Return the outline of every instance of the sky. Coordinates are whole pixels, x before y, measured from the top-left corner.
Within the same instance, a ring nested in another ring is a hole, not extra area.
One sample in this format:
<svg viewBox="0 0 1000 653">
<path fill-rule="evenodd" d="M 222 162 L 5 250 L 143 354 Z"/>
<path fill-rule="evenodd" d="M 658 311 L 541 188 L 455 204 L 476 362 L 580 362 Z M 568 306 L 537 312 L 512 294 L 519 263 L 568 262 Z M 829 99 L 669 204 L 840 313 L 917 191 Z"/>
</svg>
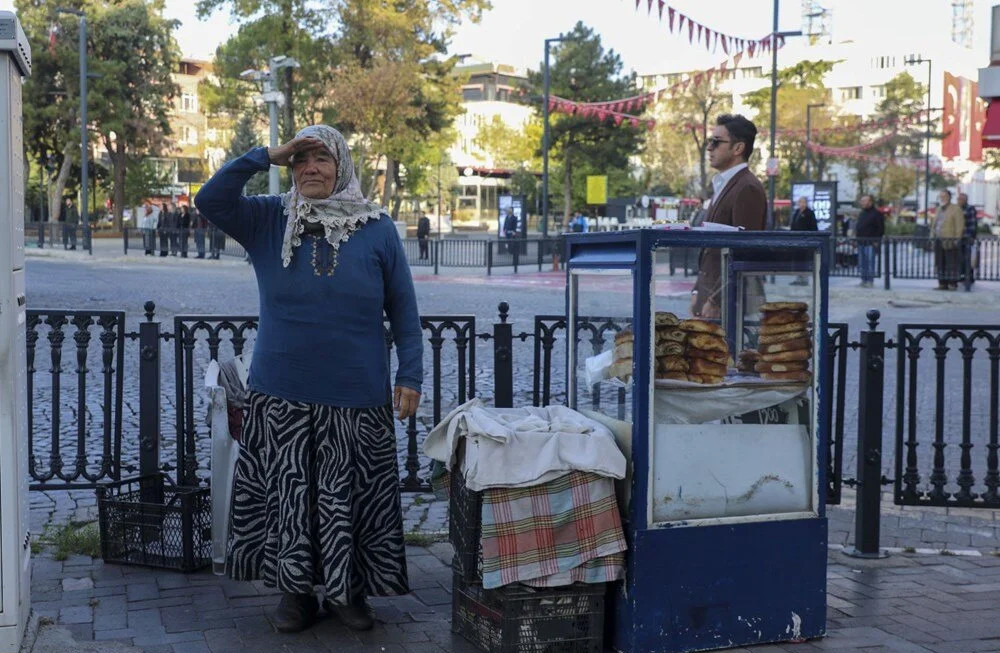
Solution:
<svg viewBox="0 0 1000 653">
<path fill-rule="evenodd" d="M 633 70 L 641 74 L 668 70 L 708 68 L 726 58 L 722 53 L 710 54 L 673 34 L 655 16 L 646 13 L 647 0 L 641 0 L 641 9 L 636 11 L 634 0 L 493 0 L 494 7 L 479 24 L 461 24 L 451 41 L 450 54 L 471 54 L 482 60 L 537 69 L 542 58 L 543 40 L 570 30 L 578 20 L 596 29 L 606 47 L 620 53 L 626 71 Z M 860 40 L 912 42 L 916 51 L 929 26 L 920 22 L 923 8 L 950 6 L 952 0 L 819 0 L 833 12 L 835 37 Z M 773 0 L 670 0 L 667 5 L 720 32 L 747 39 L 758 39 L 771 31 Z M 217 46 L 235 32 L 236 26 L 225 11 L 218 11 L 202 21 L 193 14 L 193 0 L 166 0 L 166 15 L 182 22 L 175 35 L 185 56 L 210 60 Z M 975 0 L 976 36 L 975 53 L 982 53 L 984 67 L 988 56 L 989 8 L 996 0 Z M 802 25 L 800 0 L 780 0 L 779 31 L 798 30 Z M 0 9 L 12 9 L 13 0 L 0 0 Z M 944 23 L 939 29 L 949 30 Z"/>
</svg>

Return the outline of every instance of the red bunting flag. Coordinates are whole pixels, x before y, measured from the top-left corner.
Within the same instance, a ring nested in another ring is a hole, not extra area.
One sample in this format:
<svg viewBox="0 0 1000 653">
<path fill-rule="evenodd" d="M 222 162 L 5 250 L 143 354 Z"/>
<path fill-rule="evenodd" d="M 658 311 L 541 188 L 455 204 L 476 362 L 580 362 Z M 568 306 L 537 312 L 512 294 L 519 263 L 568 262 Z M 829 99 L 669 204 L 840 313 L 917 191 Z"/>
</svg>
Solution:
<svg viewBox="0 0 1000 653">
<path fill-rule="evenodd" d="M 686 16 L 678 12 L 678 16 L 677 27 L 678 34 L 682 34 L 683 30 L 684 23 Z"/>
<path fill-rule="evenodd" d="M 674 23 L 675 11 L 672 7 L 668 9 L 668 17 L 669 29 L 672 34 L 674 30 Z"/>
<path fill-rule="evenodd" d="M 748 44 L 747 49 L 748 53 L 751 58 L 754 56 L 755 48 L 755 42 L 752 41 Z"/>
<path fill-rule="evenodd" d="M 697 42 L 700 44 L 702 37 L 703 26 L 701 24 L 697 24 Z"/>
<path fill-rule="evenodd" d="M 729 50 L 729 46 L 728 42 L 730 37 L 724 36 L 721 41 L 722 45 L 723 52 L 728 56 Z"/>
<path fill-rule="evenodd" d="M 633 127 L 638 127 L 639 123 L 639 120 L 636 118 L 631 118 L 630 122 Z"/>
<path fill-rule="evenodd" d="M 658 6 L 659 18 L 662 22 L 663 15 L 663 12 L 665 4 L 665 0 L 658 0 Z"/>
<path fill-rule="evenodd" d="M 636 0 L 636 10 L 638 10 L 641 2 L 641 0 Z"/>
<path fill-rule="evenodd" d="M 694 23 L 689 17 L 688 19 L 689 44 L 694 42 Z"/>
<path fill-rule="evenodd" d="M 623 116 L 619 114 L 614 117 L 615 124 L 620 126 L 623 118 Z"/>
</svg>

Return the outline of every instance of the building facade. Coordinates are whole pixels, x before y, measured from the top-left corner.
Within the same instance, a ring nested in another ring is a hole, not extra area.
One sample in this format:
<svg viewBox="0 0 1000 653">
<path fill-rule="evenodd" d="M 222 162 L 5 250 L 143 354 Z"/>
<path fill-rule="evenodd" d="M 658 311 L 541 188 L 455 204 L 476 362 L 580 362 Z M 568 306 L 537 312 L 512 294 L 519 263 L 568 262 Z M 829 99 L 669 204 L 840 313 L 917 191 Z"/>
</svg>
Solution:
<svg viewBox="0 0 1000 653">
<path fill-rule="evenodd" d="M 481 224 L 495 230 L 499 210 L 498 197 L 508 191 L 512 170 L 502 168 L 491 156 L 476 144 L 480 128 L 496 120 L 511 128 L 523 130 L 535 111 L 529 106 L 515 101 L 520 88 L 527 80 L 526 75 L 509 65 L 471 61 L 455 67 L 456 74 L 465 79 L 462 88 L 462 112 L 455 120 L 456 139 L 448 153 L 458 172 L 458 194 L 455 207 L 455 225 Z"/>
</svg>

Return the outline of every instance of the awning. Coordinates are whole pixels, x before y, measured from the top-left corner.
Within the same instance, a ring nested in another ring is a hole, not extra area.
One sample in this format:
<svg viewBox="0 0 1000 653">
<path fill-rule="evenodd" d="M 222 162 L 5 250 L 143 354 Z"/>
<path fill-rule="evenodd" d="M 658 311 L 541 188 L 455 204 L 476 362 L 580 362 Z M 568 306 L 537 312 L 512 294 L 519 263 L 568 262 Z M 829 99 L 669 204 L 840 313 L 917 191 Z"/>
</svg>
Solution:
<svg viewBox="0 0 1000 653">
<path fill-rule="evenodd" d="M 1000 98 L 992 98 L 987 109 L 986 118 L 982 133 L 982 148 L 1000 147 Z"/>
</svg>

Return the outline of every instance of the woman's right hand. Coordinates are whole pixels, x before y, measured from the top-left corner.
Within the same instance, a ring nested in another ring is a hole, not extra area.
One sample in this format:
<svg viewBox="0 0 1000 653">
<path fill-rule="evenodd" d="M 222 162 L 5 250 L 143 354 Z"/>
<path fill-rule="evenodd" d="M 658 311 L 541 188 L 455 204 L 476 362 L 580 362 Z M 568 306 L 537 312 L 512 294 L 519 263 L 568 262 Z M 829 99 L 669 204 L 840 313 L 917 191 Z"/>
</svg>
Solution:
<svg viewBox="0 0 1000 653">
<path fill-rule="evenodd" d="M 297 137 L 279 146 L 268 148 L 268 153 L 271 164 L 282 166 L 289 166 L 294 155 L 326 147 L 321 141 L 312 137 Z"/>
</svg>

